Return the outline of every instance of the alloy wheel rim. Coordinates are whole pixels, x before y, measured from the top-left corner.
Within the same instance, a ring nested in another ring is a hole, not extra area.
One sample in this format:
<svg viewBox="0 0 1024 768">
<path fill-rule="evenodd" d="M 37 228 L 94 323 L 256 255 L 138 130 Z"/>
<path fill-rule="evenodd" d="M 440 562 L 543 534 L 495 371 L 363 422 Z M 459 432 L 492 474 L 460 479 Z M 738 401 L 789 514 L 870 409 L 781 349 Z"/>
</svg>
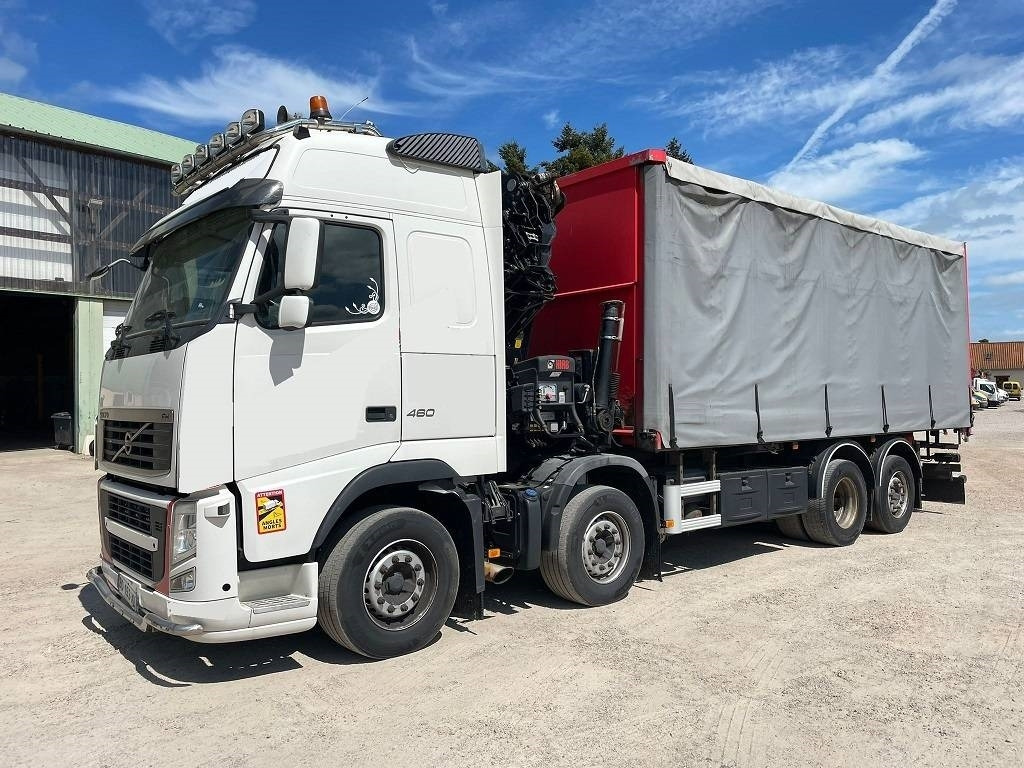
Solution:
<svg viewBox="0 0 1024 768">
<path fill-rule="evenodd" d="M 586 528 L 582 544 L 582 554 L 584 566 L 589 577 L 597 583 L 606 583 L 615 579 L 621 572 L 629 556 L 631 542 L 628 527 L 620 514 L 607 509 L 593 517 Z"/>
<path fill-rule="evenodd" d="M 908 484 L 903 472 L 897 470 L 890 478 L 887 489 L 888 508 L 891 515 L 895 518 L 902 517 L 907 511 L 909 507 L 909 491 Z"/>
<path fill-rule="evenodd" d="M 833 494 L 833 512 L 836 521 L 840 527 L 845 529 L 851 527 L 856 518 L 858 510 L 858 495 L 857 490 L 851 478 L 847 477 L 842 477 L 837 484 Z"/>
<path fill-rule="evenodd" d="M 436 564 L 430 550 L 420 542 L 413 540 L 402 540 L 393 542 L 380 550 L 365 573 L 363 587 L 364 606 L 369 617 L 378 626 L 390 632 L 406 629 L 414 624 L 425 614 L 433 599 L 436 589 Z"/>
</svg>

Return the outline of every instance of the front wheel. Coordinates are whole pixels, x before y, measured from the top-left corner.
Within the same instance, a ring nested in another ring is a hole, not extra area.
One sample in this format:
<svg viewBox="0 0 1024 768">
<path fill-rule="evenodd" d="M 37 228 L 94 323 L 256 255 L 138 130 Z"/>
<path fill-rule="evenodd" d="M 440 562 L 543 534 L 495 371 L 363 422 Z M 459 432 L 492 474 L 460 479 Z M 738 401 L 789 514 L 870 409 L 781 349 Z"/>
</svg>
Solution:
<svg viewBox="0 0 1024 768">
<path fill-rule="evenodd" d="M 639 572 L 645 547 L 643 522 L 636 506 L 625 493 L 607 486 L 594 486 L 585 489 L 571 499 L 561 512 L 557 533 L 542 554 L 541 571 L 545 582 L 552 591 L 567 600 L 589 606 L 603 605 L 619 600 L 627 594 Z"/>
<path fill-rule="evenodd" d="M 323 562 L 319 578 L 318 617 L 320 625 L 333 640 L 354 652 L 372 658 L 387 658 L 419 650 L 433 639 L 449 616 L 456 598 L 459 574 L 458 554 L 450 534 L 440 522 L 422 511 L 406 507 L 385 507 L 369 511 L 336 540 Z"/>
</svg>

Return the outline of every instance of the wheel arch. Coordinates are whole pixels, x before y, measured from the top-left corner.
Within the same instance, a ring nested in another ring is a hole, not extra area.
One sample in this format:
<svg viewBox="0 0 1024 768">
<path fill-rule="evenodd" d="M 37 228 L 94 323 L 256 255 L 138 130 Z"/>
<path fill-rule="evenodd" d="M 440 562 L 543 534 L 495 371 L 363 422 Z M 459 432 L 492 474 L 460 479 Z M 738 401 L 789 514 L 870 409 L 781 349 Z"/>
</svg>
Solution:
<svg viewBox="0 0 1024 768">
<path fill-rule="evenodd" d="M 323 547 L 351 521 L 359 510 L 381 505 L 411 506 L 429 514 L 445 526 L 454 541 L 459 558 L 460 582 L 456 611 L 475 617 L 482 615 L 482 601 L 480 597 L 485 587 L 483 565 L 485 557 L 483 537 L 482 504 L 477 496 L 463 492 L 456 484 L 459 476 L 447 463 L 433 458 L 390 463 L 371 467 L 356 476 L 341 492 L 331 505 L 317 531 L 310 554 L 321 560 Z"/>
<path fill-rule="evenodd" d="M 922 503 L 923 471 L 920 457 L 916 449 L 905 438 L 895 438 L 880 445 L 871 455 L 871 460 L 875 475 L 876 481 L 873 494 L 876 498 L 876 503 L 880 503 L 879 495 L 881 490 L 877 480 L 881 477 L 883 464 L 888 455 L 897 455 L 906 460 L 910 466 L 913 473 L 915 482 L 914 509 L 921 509 Z"/>
<path fill-rule="evenodd" d="M 857 465 L 863 476 L 867 487 L 869 500 L 873 499 L 874 493 L 870 491 L 876 487 L 876 473 L 870 457 L 864 449 L 858 443 L 851 441 L 841 441 L 831 445 L 819 453 L 812 462 L 810 467 L 811 477 L 810 496 L 813 500 L 822 498 L 824 493 L 825 470 L 829 462 L 840 459 L 852 461 Z M 868 515 L 870 515 L 873 504 L 869 503 Z"/>
<path fill-rule="evenodd" d="M 539 482 L 543 507 L 542 548 L 546 548 L 556 539 L 562 510 L 571 498 L 583 488 L 595 485 L 606 485 L 622 491 L 636 504 L 644 524 L 645 548 L 641 576 L 660 578 L 661 557 L 658 518 L 658 504 L 654 481 L 638 461 L 630 457 L 610 453 L 564 459 L 552 477 L 548 471 L 551 463 L 545 462 L 531 474 L 531 479 Z"/>
</svg>

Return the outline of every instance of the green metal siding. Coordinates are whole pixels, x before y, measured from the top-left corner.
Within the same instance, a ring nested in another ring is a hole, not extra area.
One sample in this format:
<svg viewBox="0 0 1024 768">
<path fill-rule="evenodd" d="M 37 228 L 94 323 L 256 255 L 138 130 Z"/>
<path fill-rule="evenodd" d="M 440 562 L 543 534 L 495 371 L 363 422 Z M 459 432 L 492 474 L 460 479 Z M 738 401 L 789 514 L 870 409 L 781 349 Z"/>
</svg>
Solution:
<svg viewBox="0 0 1024 768">
<path fill-rule="evenodd" d="M 80 453 L 86 452 L 90 438 L 94 433 L 99 397 L 100 376 L 103 362 L 103 304 L 102 300 L 81 298 L 77 300 L 74 316 L 74 328 L 75 392 L 76 406 L 74 412 L 75 450 Z"/>
<path fill-rule="evenodd" d="M 0 93 L 0 132 L 6 127 L 13 132 L 32 134 L 62 142 L 167 164 L 178 162 L 184 155 L 194 151 L 197 143 L 147 129 L 54 106 L 6 94 Z"/>
</svg>

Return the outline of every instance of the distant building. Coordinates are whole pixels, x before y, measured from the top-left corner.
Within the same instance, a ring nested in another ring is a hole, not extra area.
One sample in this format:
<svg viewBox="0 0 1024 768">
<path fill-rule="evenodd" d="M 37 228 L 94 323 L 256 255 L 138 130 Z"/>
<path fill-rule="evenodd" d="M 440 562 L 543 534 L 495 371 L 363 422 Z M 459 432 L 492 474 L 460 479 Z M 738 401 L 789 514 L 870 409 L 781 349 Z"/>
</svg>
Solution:
<svg viewBox="0 0 1024 768">
<path fill-rule="evenodd" d="M 998 384 L 1011 379 L 1024 384 L 1024 341 L 1009 341 L 1005 342 L 972 342 L 970 346 L 971 365 L 974 370 L 983 373 Z"/>
<path fill-rule="evenodd" d="M 92 436 L 103 356 L 137 286 L 142 273 L 125 264 L 116 267 L 102 279 L 89 283 L 84 277 L 94 269 L 123 256 L 150 225 L 177 206 L 170 189 L 169 167 L 195 148 L 193 143 L 165 134 L 0 93 L 0 372 L 0 449 L 52 443 L 51 413 L 65 411 L 72 413 L 75 449 L 85 451 Z"/>
</svg>

